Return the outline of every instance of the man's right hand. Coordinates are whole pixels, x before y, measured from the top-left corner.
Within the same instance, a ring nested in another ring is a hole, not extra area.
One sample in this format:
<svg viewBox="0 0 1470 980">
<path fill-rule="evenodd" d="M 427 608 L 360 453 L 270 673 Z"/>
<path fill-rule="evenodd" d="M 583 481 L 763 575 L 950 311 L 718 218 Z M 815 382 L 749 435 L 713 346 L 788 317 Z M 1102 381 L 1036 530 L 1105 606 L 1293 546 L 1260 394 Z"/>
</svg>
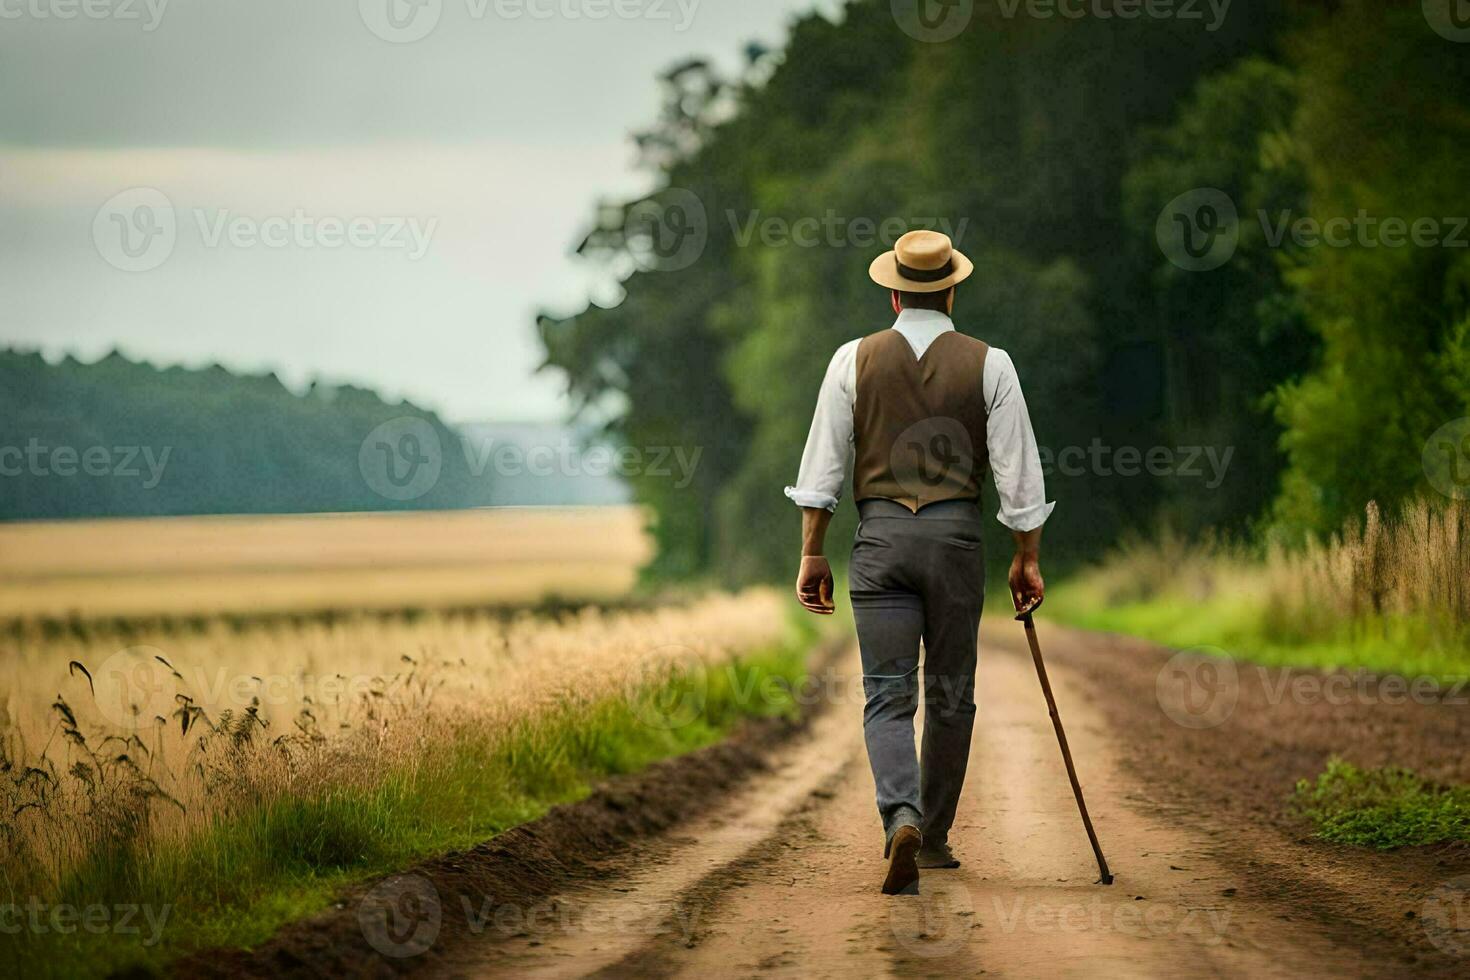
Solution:
<svg viewBox="0 0 1470 980">
<path fill-rule="evenodd" d="M 802 557 L 796 585 L 796 592 L 798 600 L 808 611 L 821 615 L 832 615 L 836 609 L 833 600 L 834 579 L 827 558 L 821 555 L 807 555 Z"/>
<path fill-rule="evenodd" d="M 1039 567 L 1039 558 L 1033 554 L 1018 553 L 1013 557 L 1008 579 L 1015 609 L 1019 611 L 1035 604 L 1044 598 L 1045 586 Z"/>
<path fill-rule="evenodd" d="M 1042 528 L 1038 527 L 1028 531 L 1012 531 L 1016 546 L 1016 552 L 1009 571 L 1008 582 L 1015 609 L 1019 611 L 1035 605 L 1044 598 L 1045 587 L 1039 566 L 1039 556 Z"/>
</svg>

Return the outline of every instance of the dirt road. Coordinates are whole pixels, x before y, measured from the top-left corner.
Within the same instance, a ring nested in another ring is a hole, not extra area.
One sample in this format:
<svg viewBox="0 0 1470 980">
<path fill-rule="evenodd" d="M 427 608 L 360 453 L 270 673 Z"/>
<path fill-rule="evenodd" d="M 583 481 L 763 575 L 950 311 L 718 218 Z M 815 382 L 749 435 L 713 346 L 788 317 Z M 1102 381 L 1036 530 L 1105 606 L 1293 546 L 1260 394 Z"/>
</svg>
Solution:
<svg viewBox="0 0 1470 980">
<path fill-rule="evenodd" d="M 821 714 L 808 733 L 782 751 L 773 770 L 750 779 L 724 803 L 608 867 L 604 877 L 533 909 L 482 906 L 475 941 L 433 962 L 433 974 L 455 976 L 941 976 L 986 974 L 1000 977 L 1389 976 L 1441 971 L 1446 961 L 1416 959 L 1383 938 L 1304 904 L 1264 879 L 1280 871 L 1252 855 L 1252 840 L 1232 834 L 1229 819 L 1211 820 L 1186 811 L 1173 788 L 1141 775 L 1083 673 L 1061 656 L 1052 678 L 1088 800 L 1117 881 L 1111 888 L 1095 885 L 1096 871 L 1064 774 L 1051 725 L 1019 632 L 987 624 L 978 686 L 979 713 L 965 795 L 952 839 L 964 867 L 923 873 L 919 895 L 887 898 L 876 892 L 882 873 L 881 838 L 860 731 L 861 702 L 852 696 Z M 1052 629 L 1057 646 L 1080 642 Z"/>
</svg>

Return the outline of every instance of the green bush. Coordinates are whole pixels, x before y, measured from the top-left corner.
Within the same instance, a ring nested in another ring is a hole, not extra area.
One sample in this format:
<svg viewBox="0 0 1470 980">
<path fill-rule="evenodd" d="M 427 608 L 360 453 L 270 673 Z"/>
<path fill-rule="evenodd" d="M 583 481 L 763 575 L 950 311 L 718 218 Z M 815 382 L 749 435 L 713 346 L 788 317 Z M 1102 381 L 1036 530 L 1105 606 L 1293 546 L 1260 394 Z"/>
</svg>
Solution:
<svg viewBox="0 0 1470 980">
<path fill-rule="evenodd" d="M 1316 780 L 1300 780 L 1292 800 L 1295 810 L 1315 823 L 1320 837 L 1332 842 L 1385 850 L 1401 847 L 1470 841 L 1470 786 L 1440 786 L 1427 782 L 1409 770 L 1394 767 L 1363 769 L 1335 757 Z"/>
</svg>

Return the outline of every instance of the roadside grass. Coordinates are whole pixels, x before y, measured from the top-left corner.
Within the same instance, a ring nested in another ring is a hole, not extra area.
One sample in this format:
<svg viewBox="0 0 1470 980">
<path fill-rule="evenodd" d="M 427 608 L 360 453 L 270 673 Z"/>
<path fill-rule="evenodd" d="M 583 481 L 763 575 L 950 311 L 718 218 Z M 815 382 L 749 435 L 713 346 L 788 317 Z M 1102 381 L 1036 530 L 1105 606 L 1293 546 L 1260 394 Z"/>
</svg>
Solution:
<svg viewBox="0 0 1470 980">
<path fill-rule="evenodd" d="M 1145 601 L 1109 604 L 1090 592 L 1085 579 L 1061 583 L 1047 599 L 1047 614 L 1058 622 L 1078 628 L 1129 635 L 1178 649 L 1202 646 L 1217 647 L 1238 659 L 1269 666 L 1307 667 L 1320 669 L 1363 668 L 1379 673 L 1429 677 L 1447 685 L 1470 674 L 1470 647 L 1447 639 L 1441 627 L 1415 616 L 1380 616 L 1340 622 L 1335 629 L 1315 635 L 1294 635 L 1274 629 L 1265 600 L 1246 591 L 1202 597 L 1165 593 Z"/>
<path fill-rule="evenodd" d="M 1470 675 L 1470 505 L 1460 502 L 1443 507 L 1418 502 L 1387 518 L 1371 505 L 1360 523 L 1348 526 L 1326 542 L 1307 542 L 1291 549 L 1279 543 L 1243 544 L 1209 539 L 1187 541 L 1164 530 L 1150 540 L 1127 541 L 1101 564 L 1060 584 L 1048 599 L 1047 614 L 1068 625 L 1132 635 L 1172 647 L 1214 646 L 1239 658 L 1267 665 L 1322 668 L 1367 668 L 1375 672 L 1430 677 L 1449 684 Z"/>
<path fill-rule="evenodd" d="M 1315 823 L 1319 836 L 1330 842 L 1384 850 L 1406 847 L 1470 841 L 1470 786 L 1445 787 L 1428 783 L 1410 771 L 1397 768 L 1362 769 L 1335 757 L 1315 780 L 1300 780 L 1293 798 L 1293 810 Z"/>
<path fill-rule="evenodd" d="M 18 976 L 100 976 L 122 971 L 156 972 L 190 950 L 257 945 L 285 923 L 325 908 L 344 887 L 448 851 L 467 848 L 543 814 L 552 806 L 586 797 L 596 781 L 718 742 L 744 719 L 798 714 L 791 690 L 805 675 L 806 652 L 815 637 L 811 630 L 798 628 L 798 636 L 776 648 L 734 657 L 721 665 L 668 669 L 629 696 L 547 706 L 506 727 L 489 727 L 470 719 L 426 730 L 417 751 L 371 780 L 324 781 L 308 794 L 268 797 L 241 811 L 217 816 L 204 831 L 162 847 L 121 835 L 117 847 L 98 849 L 65 876 L 50 894 L 35 895 L 26 881 L 0 879 L 0 910 L 12 910 L 0 933 L 0 972 Z M 78 927 L 90 909 L 133 908 L 128 932 Z M 52 918 L 55 909 L 72 909 L 63 921 Z"/>
<path fill-rule="evenodd" d="M 1460 502 L 1438 506 L 1418 502 L 1387 518 L 1371 505 L 1361 520 L 1324 542 L 1308 542 L 1289 548 L 1277 542 L 1246 544 L 1206 539 L 1189 542 L 1164 530 L 1148 541 L 1128 541 L 1103 563 L 1059 585 L 1047 603 L 1048 615 L 1068 625 L 1135 636 L 1172 648 L 1213 647 L 1239 659 L 1270 666 L 1366 670 L 1413 679 L 1430 678 L 1447 689 L 1470 676 L 1470 505 Z M 1335 843 L 1382 849 L 1470 840 L 1470 786 L 1436 786 L 1401 768 L 1361 769 L 1335 758 L 1316 779 L 1299 781 L 1288 806 L 1314 823 L 1321 838 Z"/>
</svg>

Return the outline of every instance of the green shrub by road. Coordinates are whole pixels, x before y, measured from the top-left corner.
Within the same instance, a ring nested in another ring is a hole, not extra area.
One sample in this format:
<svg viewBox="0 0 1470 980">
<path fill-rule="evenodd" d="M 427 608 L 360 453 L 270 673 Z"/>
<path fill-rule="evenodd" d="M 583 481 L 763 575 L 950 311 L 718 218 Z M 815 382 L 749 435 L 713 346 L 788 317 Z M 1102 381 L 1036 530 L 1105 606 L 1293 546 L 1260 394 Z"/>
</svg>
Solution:
<svg viewBox="0 0 1470 980">
<path fill-rule="evenodd" d="M 1295 810 L 1315 823 L 1319 835 L 1328 841 L 1385 850 L 1400 847 L 1470 841 L 1470 786 L 1442 787 L 1427 782 L 1408 770 L 1393 768 L 1361 769 L 1340 759 L 1333 759 L 1317 779 L 1298 782 L 1293 802 Z"/>
</svg>

